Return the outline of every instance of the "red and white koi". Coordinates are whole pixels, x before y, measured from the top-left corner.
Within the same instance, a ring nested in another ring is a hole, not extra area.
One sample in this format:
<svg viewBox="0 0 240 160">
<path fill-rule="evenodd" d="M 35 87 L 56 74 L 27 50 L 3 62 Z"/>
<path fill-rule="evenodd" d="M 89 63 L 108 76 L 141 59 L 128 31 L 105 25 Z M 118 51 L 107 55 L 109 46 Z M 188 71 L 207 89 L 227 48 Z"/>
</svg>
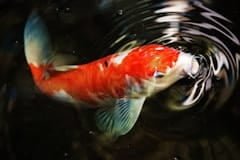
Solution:
<svg viewBox="0 0 240 160">
<path fill-rule="evenodd" d="M 157 44 L 149 44 L 137 47 L 120 53 L 116 53 L 91 62 L 86 64 L 74 65 L 58 65 L 54 60 L 56 56 L 52 51 L 51 46 L 46 27 L 37 14 L 33 13 L 29 18 L 26 25 L 24 33 L 25 52 L 26 58 L 32 74 L 34 82 L 42 92 L 49 96 L 78 105 L 84 103 L 97 109 L 96 114 L 96 123 L 99 129 L 108 134 L 118 136 L 123 135 L 129 132 L 136 122 L 138 118 L 143 105 L 146 98 L 167 88 L 182 78 L 196 74 L 199 69 L 199 64 L 193 55 L 168 47 Z"/>
</svg>

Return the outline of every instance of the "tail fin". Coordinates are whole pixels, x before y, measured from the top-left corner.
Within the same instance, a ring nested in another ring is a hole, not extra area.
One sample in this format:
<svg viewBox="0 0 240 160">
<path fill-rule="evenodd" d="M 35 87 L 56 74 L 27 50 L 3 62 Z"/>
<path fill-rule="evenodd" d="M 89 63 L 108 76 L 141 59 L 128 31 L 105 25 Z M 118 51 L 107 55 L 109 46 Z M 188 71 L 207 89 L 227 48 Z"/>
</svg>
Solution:
<svg viewBox="0 0 240 160">
<path fill-rule="evenodd" d="M 31 64 L 35 66 L 46 65 L 47 65 L 54 55 L 54 53 L 52 51 L 51 45 L 47 29 L 45 25 L 41 19 L 36 12 L 33 12 L 29 17 L 26 24 L 24 31 L 24 42 L 25 54 L 28 64 Z"/>
</svg>

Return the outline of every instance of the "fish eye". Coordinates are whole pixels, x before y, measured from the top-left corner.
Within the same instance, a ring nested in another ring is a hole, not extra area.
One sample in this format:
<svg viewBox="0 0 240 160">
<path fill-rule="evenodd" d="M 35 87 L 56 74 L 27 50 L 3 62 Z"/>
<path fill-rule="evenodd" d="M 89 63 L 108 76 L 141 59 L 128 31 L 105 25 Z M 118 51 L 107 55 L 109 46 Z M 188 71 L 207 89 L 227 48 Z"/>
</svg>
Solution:
<svg viewBox="0 0 240 160">
<path fill-rule="evenodd" d="M 165 75 L 158 75 L 156 76 L 154 77 L 156 78 L 161 78 Z"/>
<path fill-rule="evenodd" d="M 153 76 L 156 78 L 161 78 L 165 75 L 161 72 L 156 71 Z"/>
</svg>

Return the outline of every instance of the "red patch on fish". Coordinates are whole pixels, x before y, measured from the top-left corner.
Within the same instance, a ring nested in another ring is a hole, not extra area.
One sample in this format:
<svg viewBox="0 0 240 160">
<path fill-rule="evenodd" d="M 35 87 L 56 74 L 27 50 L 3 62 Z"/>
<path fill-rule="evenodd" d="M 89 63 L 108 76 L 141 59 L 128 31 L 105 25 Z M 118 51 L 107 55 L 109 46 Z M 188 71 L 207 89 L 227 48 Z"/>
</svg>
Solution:
<svg viewBox="0 0 240 160">
<path fill-rule="evenodd" d="M 152 78 L 157 70 L 159 72 L 165 73 L 168 67 L 171 68 L 177 60 L 179 55 L 179 51 L 175 49 L 156 44 L 151 44 L 147 45 L 141 46 L 128 51 L 127 51 L 126 55 L 121 55 L 121 53 L 116 53 L 89 63 L 87 64 L 78 65 L 77 68 L 66 71 L 60 71 L 54 70 L 54 66 L 34 66 L 33 64 L 29 64 L 35 82 L 41 91 L 51 96 L 57 92 L 61 90 L 65 91 L 69 95 L 76 101 L 83 101 L 92 104 L 96 104 L 98 103 L 97 99 L 114 98 L 121 98 L 125 96 L 126 88 L 129 87 L 126 79 L 126 75 L 131 77 L 140 82 L 144 79 L 146 80 Z"/>
</svg>

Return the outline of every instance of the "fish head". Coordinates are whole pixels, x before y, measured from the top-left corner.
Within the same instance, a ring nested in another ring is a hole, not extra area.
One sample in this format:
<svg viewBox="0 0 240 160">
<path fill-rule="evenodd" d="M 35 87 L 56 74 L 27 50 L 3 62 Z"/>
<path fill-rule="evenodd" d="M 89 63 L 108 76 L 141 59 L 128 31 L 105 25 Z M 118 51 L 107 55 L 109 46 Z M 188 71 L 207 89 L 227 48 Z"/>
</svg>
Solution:
<svg viewBox="0 0 240 160">
<path fill-rule="evenodd" d="M 185 53 L 181 51 L 177 52 L 173 50 L 175 52 L 167 52 L 161 55 L 161 57 L 156 66 L 153 74 L 152 79 L 149 80 L 147 84 L 148 86 L 152 86 L 151 88 L 155 93 L 163 90 L 169 87 L 181 79 L 188 77 L 194 78 L 198 75 L 200 68 L 199 62 L 198 62 L 196 57 L 193 55 L 189 53 Z"/>
<path fill-rule="evenodd" d="M 179 80 L 185 77 L 189 76 L 194 77 L 197 73 L 199 69 L 199 64 L 194 55 L 169 47 L 156 44 L 150 44 L 133 49 L 119 56 L 114 57 L 115 62 L 116 66 L 120 66 L 123 72 L 121 73 L 126 73 L 127 82 L 130 82 L 128 77 L 131 77 L 137 81 L 138 83 L 142 81 L 143 91 L 147 91 L 147 95 L 151 95 L 152 91 L 156 91 L 157 92 L 163 90 L 167 88 Z M 128 83 L 130 87 L 134 83 Z"/>
<path fill-rule="evenodd" d="M 180 51 L 176 50 L 177 49 L 166 47 L 160 46 L 155 48 L 154 47 L 155 53 L 155 54 L 152 58 L 150 63 L 149 64 L 153 74 L 151 75 L 155 78 L 161 78 L 168 74 L 174 69 L 176 65 L 180 55 Z"/>
<path fill-rule="evenodd" d="M 198 73 L 200 66 L 196 56 L 189 53 L 186 53 L 182 51 L 177 50 L 173 48 L 165 47 L 159 47 L 154 49 L 159 50 L 156 55 L 152 60 L 150 64 L 154 71 L 153 73 L 153 77 L 157 78 L 161 78 L 165 76 L 167 76 L 174 73 L 175 74 L 177 73 L 176 77 L 177 76 L 183 77 L 186 76 L 194 77 Z"/>
</svg>

